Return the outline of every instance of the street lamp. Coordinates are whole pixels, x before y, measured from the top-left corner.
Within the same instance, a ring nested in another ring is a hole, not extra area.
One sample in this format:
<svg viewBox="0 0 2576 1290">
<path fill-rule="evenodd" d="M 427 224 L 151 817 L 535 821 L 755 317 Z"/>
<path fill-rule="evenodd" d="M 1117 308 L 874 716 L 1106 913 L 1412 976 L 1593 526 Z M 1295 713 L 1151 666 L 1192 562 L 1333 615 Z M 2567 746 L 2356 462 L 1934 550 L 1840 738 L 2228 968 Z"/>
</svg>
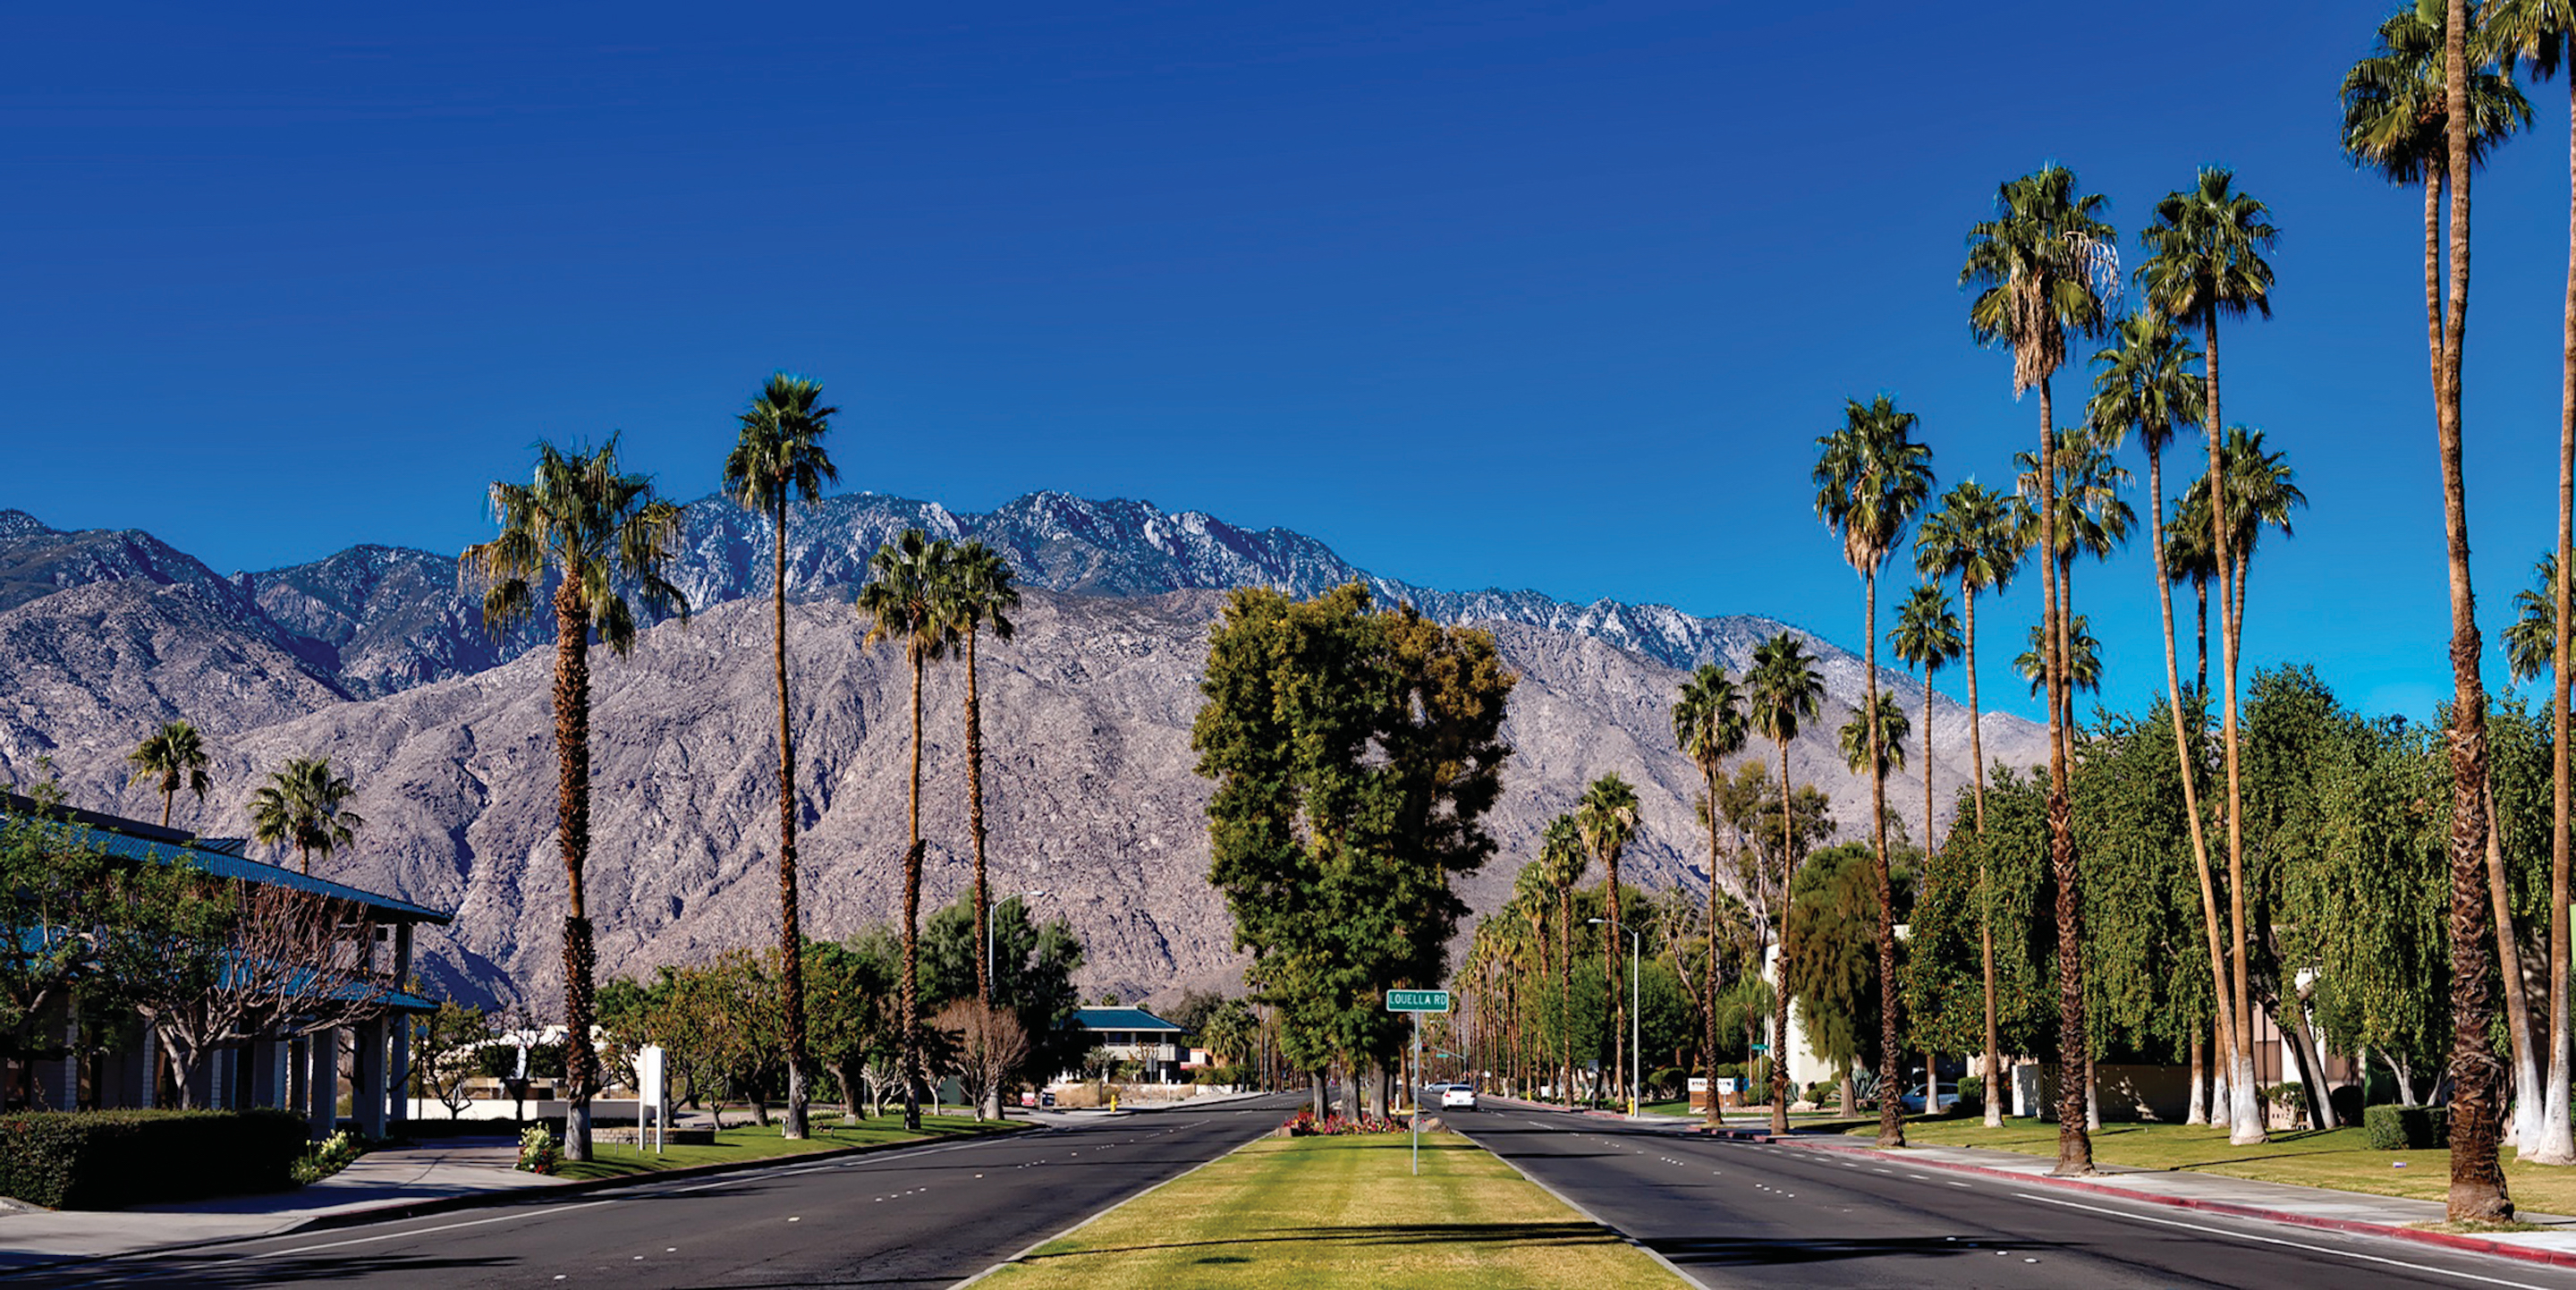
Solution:
<svg viewBox="0 0 2576 1290">
<path fill-rule="evenodd" d="M 986 970 L 985 975 L 986 993 L 984 1001 L 988 1006 L 992 1003 L 991 990 L 993 978 L 998 975 L 998 965 L 994 951 L 996 926 L 988 911 L 986 919 Z M 1019 898 L 1026 901 L 1051 894 L 1048 890 L 1040 889 L 1019 893 Z"/>
<path fill-rule="evenodd" d="M 1631 1082 L 1630 1116 L 1639 1115 L 1641 1107 L 1641 1046 L 1640 983 L 1642 934 L 1632 926 L 1624 929 L 1632 938 L 1632 1003 L 1631 1010 L 1632 1032 L 1629 1055 Z M 1606 925 L 1609 920 L 1591 917 L 1586 923 Z"/>
</svg>

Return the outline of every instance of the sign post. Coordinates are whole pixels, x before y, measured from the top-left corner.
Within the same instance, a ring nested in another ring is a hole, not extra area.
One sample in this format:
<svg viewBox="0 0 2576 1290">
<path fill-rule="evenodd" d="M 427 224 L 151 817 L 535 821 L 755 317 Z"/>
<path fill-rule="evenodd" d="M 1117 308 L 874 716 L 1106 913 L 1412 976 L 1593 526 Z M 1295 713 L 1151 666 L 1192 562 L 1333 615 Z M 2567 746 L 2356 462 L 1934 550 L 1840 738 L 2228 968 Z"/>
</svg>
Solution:
<svg viewBox="0 0 2576 1290">
<path fill-rule="evenodd" d="M 657 1045 L 647 1045 L 637 1053 L 638 1081 L 638 1130 L 636 1144 L 640 1152 L 644 1145 L 644 1127 L 647 1123 L 648 1107 L 654 1139 L 655 1155 L 661 1155 L 666 1139 L 665 1049 Z"/>
<path fill-rule="evenodd" d="M 1420 1095 L 1421 1075 L 1421 1014 L 1427 1012 L 1446 1013 L 1450 1011 L 1450 993 L 1445 990 L 1389 990 L 1386 996 L 1387 1011 L 1413 1014 L 1413 1088 L 1414 1112 L 1412 1123 L 1412 1168 L 1414 1176 L 1419 1176 L 1419 1144 L 1421 1113 Z"/>
</svg>

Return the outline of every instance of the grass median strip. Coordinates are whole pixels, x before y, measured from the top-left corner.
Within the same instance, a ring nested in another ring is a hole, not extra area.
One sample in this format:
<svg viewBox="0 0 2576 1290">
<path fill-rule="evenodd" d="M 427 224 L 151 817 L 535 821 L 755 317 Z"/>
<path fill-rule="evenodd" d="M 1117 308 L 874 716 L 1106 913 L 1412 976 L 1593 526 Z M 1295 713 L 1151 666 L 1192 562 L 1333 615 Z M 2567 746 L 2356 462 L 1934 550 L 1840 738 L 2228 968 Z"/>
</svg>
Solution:
<svg viewBox="0 0 2576 1290">
<path fill-rule="evenodd" d="M 897 1116 L 873 1120 L 854 1126 L 816 1124 L 809 1139 L 785 1140 L 776 1126 L 749 1125 L 721 1130 L 715 1146 L 669 1146 L 661 1154 L 627 1145 L 595 1144 L 593 1161 L 563 1164 L 558 1176 L 573 1179 L 594 1179 L 764 1158 L 785 1158 L 848 1147 L 901 1144 L 1016 1130 L 1026 1125 L 1007 1121 L 980 1121 L 961 1116 L 925 1116 L 920 1133 L 906 1131 Z"/>
<path fill-rule="evenodd" d="M 2229 1145 L 2226 1129 L 2172 1124 L 2110 1124 L 2091 1134 L 2095 1159 L 2101 1164 L 2165 1170 L 2192 1170 L 2239 1178 L 2440 1202 L 2446 1197 L 2449 1166 L 2447 1150 L 2370 1150 L 2365 1129 L 2273 1132 L 2265 1143 L 2241 1147 Z M 2000 1129 L 1986 1129 L 1978 1117 L 1908 1120 L 1905 1132 L 1910 1145 L 1987 1148 L 2050 1157 L 2057 1153 L 2056 1123 L 2016 1118 Z M 2503 1153 L 2510 1192 L 2519 1209 L 2552 1214 L 2576 1214 L 2576 1179 L 2567 1170 L 2520 1163 L 2509 1150 Z"/>
<path fill-rule="evenodd" d="M 1046 1244 L 984 1283 L 999 1290 L 1106 1285 L 1172 1285 L 1239 1287 L 1545 1287 L 1580 1285 L 1590 1290 L 1674 1285 L 1673 1275 L 1610 1231 L 1578 1215 L 1491 1155 L 1454 1133 L 1433 1133 L 1422 1138 L 1422 1176 L 1411 1175 L 1409 1140 L 1400 1134 L 1262 1140 L 1116 1209 L 1068 1237 Z"/>
</svg>

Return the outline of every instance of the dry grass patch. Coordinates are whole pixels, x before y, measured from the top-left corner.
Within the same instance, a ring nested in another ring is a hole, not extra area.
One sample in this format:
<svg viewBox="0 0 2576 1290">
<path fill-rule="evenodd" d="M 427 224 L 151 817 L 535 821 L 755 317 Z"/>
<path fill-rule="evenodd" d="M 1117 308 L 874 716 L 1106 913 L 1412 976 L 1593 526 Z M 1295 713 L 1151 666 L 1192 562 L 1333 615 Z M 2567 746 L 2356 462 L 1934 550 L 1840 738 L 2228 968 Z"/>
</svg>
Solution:
<svg viewBox="0 0 2576 1290">
<path fill-rule="evenodd" d="M 778 1126 L 745 1125 L 719 1131 L 716 1146 L 669 1146 L 661 1154 L 627 1145 L 594 1143 L 592 1161 L 563 1163 L 557 1175 L 573 1179 L 601 1178 L 763 1158 L 783 1158 L 856 1146 L 887 1146 L 934 1139 L 1018 1130 L 1027 1126 L 1020 1121 L 977 1121 L 968 1116 L 924 1116 L 921 1132 L 906 1132 L 899 1116 L 882 1117 L 846 1127 L 817 1116 L 807 1140 L 784 1139 Z"/>
</svg>

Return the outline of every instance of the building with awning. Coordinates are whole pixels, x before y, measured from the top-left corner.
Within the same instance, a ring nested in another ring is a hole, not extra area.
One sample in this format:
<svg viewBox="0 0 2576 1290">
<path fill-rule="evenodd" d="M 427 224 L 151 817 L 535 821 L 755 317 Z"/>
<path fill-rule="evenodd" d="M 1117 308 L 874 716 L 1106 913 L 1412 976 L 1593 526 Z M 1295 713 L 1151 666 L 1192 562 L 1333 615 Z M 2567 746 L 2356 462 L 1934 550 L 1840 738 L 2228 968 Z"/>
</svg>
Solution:
<svg viewBox="0 0 2576 1290">
<path fill-rule="evenodd" d="M 1152 1082 L 1171 1083 L 1177 1078 L 1185 1053 L 1180 1046 L 1184 1029 L 1141 1008 L 1114 1006 L 1084 1006 L 1075 1008 L 1063 1025 L 1090 1032 L 1090 1047 L 1102 1049 L 1118 1061 L 1136 1063 Z"/>
</svg>

